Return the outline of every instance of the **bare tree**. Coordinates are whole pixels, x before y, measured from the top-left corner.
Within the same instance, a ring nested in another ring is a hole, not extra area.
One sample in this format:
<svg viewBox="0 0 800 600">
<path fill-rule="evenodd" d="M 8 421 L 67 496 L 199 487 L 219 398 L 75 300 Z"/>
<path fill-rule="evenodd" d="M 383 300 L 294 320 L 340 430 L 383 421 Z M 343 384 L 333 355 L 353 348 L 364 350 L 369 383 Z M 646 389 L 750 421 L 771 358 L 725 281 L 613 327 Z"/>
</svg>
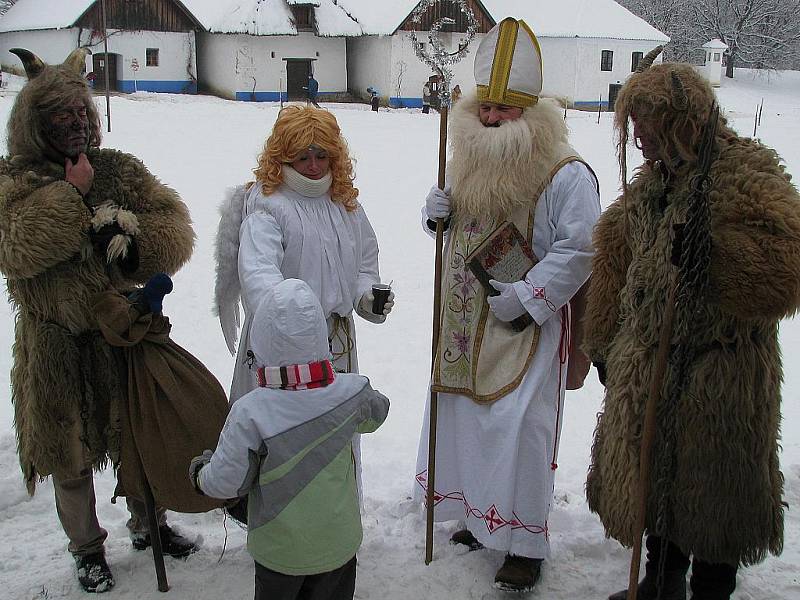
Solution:
<svg viewBox="0 0 800 600">
<path fill-rule="evenodd" d="M 398 99 L 402 104 L 402 83 L 405 73 L 407 69 L 407 62 L 400 60 L 396 65 L 397 69 L 396 90 Z"/>
<path fill-rule="evenodd" d="M 696 0 L 694 8 L 698 34 L 707 38 L 716 37 L 728 44 L 726 68 L 726 77 L 733 77 L 735 66 L 773 69 L 782 67 L 796 58 L 800 41 L 800 22 L 797 17 L 797 12 L 800 8 L 800 0 Z"/>
<path fill-rule="evenodd" d="M 16 1 L 17 0 L 0 0 L 0 15 L 4 14 Z"/>
<path fill-rule="evenodd" d="M 726 76 L 732 77 L 737 66 L 767 69 L 789 68 L 800 63 L 800 20 L 797 16 L 800 6 L 800 0 L 680 0 L 618 0 L 621 4 L 669 36 L 672 41 L 665 51 L 666 58 L 691 62 L 702 44 L 716 37 L 729 45 L 726 54 Z"/>
<path fill-rule="evenodd" d="M 689 0 L 618 0 L 618 2 L 633 13 L 643 19 L 663 33 L 670 37 L 671 43 L 665 48 L 664 55 L 666 59 L 678 61 L 691 62 L 693 55 L 697 48 L 692 31 L 692 22 L 693 13 Z"/>
</svg>

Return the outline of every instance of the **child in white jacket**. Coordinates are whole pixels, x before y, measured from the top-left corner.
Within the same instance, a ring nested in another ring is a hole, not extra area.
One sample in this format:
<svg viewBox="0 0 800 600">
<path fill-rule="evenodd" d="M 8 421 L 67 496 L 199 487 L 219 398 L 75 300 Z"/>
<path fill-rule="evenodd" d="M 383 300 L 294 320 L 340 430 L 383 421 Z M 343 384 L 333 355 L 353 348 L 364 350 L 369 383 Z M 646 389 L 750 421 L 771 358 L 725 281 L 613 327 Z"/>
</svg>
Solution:
<svg viewBox="0 0 800 600">
<path fill-rule="evenodd" d="M 305 282 L 289 278 L 268 291 L 255 313 L 250 341 L 253 368 L 257 370 L 259 387 L 234 402 L 214 453 L 209 450 L 193 460 L 189 471 L 198 491 L 219 499 L 248 495 L 248 549 L 255 561 L 255 600 L 291 600 L 302 597 L 336 600 L 352 600 L 355 584 L 356 552 L 363 538 L 351 443 L 354 433 L 374 432 L 388 416 L 389 399 L 372 389 L 366 376 L 332 371 L 326 323 L 319 301 Z"/>
</svg>

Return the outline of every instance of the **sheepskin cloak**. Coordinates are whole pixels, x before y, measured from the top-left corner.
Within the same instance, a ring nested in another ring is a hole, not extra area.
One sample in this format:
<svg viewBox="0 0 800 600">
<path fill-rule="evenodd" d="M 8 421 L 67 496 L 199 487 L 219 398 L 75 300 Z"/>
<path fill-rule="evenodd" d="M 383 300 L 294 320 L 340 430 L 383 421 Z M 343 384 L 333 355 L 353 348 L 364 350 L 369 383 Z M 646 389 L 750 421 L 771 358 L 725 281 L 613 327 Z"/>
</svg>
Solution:
<svg viewBox="0 0 800 600">
<path fill-rule="evenodd" d="M 753 564 L 783 550 L 783 477 L 778 468 L 781 368 L 777 320 L 793 313 L 800 303 L 800 198 L 774 151 L 726 131 L 718 137 L 719 155 L 711 170 L 712 186 L 710 197 L 712 249 L 709 290 L 691 341 L 698 349 L 676 411 L 676 469 L 668 490 L 671 500 L 667 535 L 683 552 L 712 563 Z M 608 373 L 604 409 L 598 420 L 587 483 L 589 508 L 600 516 L 607 534 L 629 547 L 634 544 L 640 445 L 644 409 L 666 303 L 674 224 L 686 222 L 688 182 L 677 180 L 667 189 L 657 165 L 645 164 L 629 186 L 627 198 L 620 198 L 603 213 L 595 231 L 595 254 L 585 322 L 585 349 L 594 361 L 605 361 Z M 653 531 L 659 490 L 653 478 L 647 512 L 647 528 Z M 669 369 L 660 402 L 669 397 L 674 375 Z M 657 465 L 659 448 L 655 445 L 653 461 Z"/>
<path fill-rule="evenodd" d="M 92 296 L 111 287 L 121 291 L 129 290 L 159 272 L 174 273 L 191 257 L 194 236 L 187 210 L 175 191 L 161 184 L 136 157 L 118 151 L 92 149 L 87 154 L 94 171 L 94 184 L 84 200 L 93 207 L 109 200 L 137 216 L 140 232 L 136 237 L 140 258 L 137 271 L 124 275 L 115 264 L 106 265 L 105 257 L 94 253 L 88 235 L 91 213 L 77 191 L 64 180 L 64 165 L 20 155 L 0 159 L 0 269 L 7 279 L 8 292 L 17 314 L 11 380 L 19 458 L 28 490 L 32 495 L 37 480 L 53 473 L 63 479 L 76 477 L 90 467 L 99 468 L 119 457 L 119 398 L 124 370 L 119 355 L 101 338 L 91 306 Z"/>
</svg>

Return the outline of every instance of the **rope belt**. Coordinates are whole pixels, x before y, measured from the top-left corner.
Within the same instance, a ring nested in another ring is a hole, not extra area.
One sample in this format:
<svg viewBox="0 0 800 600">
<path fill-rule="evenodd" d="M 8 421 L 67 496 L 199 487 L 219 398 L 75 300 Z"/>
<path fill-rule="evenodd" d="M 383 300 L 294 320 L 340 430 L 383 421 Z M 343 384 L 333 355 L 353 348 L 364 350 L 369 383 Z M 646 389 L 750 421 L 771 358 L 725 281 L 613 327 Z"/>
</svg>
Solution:
<svg viewBox="0 0 800 600">
<path fill-rule="evenodd" d="M 328 340 L 333 359 L 332 361 L 335 365 L 341 357 L 347 355 L 347 367 L 346 372 L 352 372 L 352 352 L 354 345 L 349 318 L 340 315 L 336 313 L 332 313 L 330 317 L 331 321 Z"/>
</svg>

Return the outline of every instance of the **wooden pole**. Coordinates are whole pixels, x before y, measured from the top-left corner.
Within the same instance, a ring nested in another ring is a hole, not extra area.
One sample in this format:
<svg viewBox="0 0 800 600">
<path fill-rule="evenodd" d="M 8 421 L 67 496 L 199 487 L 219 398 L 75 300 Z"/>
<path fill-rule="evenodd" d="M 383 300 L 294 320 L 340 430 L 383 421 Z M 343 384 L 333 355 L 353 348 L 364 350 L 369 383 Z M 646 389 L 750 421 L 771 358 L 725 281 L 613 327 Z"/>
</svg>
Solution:
<svg viewBox="0 0 800 600">
<path fill-rule="evenodd" d="M 650 477 L 653 443 L 655 439 L 658 404 L 665 381 L 675 317 L 678 282 L 683 286 L 694 285 L 694 294 L 701 294 L 705 288 L 704 275 L 696 272 L 689 274 L 673 269 L 670 274 L 667 298 L 645 411 L 640 452 L 638 511 L 636 515 L 635 531 L 636 535 L 631 562 L 627 600 L 637 600 L 639 567 L 641 559 L 642 539 L 646 525 L 646 511 L 650 488 Z M 710 229 L 708 206 L 699 204 L 708 202 L 708 192 L 703 187 L 703 182 L 707 181 L 713 158 L 713 151 L 719 116 L 719 107 L 713 102 L 699 150 L 699 176 L 693 179 L 693 188 L 689 201 L 689 213 L 687 219 L 687 227 L 699 225 Z M 676 377 L 676 391 L 680 392 L 685 373 L 679 372 Z M 693 252 L 703 252 L 702 238 Z M 691 304 L 687 309 L 687 314 L 694 315 Z M 707 228 L 705 232 L 710 237 L 710 233 Z M 685 359 L 686 355 L 681 355 L 681 360 Z M 710 244 L 710 238 L 705 243 Z"/>
<path fill-rule="evenodd" d="M 157 580 L 157 587 L 160 592 L 167 592 L 169 588 L 164 562 L 162 545 L 160 537 L 158 519 L 154 496 L 146 474 L 140 452 L 134 435 L 133 441 L 136 452 L 135 461 L 132 461 L 128 468 L 137 470 L 140 482 L 141 492 L 141 500 L 144 505 L 148 526 Z M 130 398 L 125 398 L 124 419 L 130 419 Z M 126 354 L 129 358 L 129 353 L 126 349 Z"/>
<path fill-rule="evenodd" d="M 107 114 L 107 128 L 108 132 L 111 132 L 110 102 L 109 79 L 109 71 L 108 38 L 107 30 L 106 7 L 105 0 L 101 0 L 101 8 L 103 24 L 104 60 L 104 70 L 105 90 Z"/>
<path fill-rule="evenodd" d="M 755 138 L 757 134 L 758 121 L 759 113 L 759 106 L 757 105 L 754 116 L 754 125 L 753 136 L 751 137 Z"/>
<path fill-rule="evenodd" d="M 158 521 L 154 498 L 148 481 L 143 469 L 141 470 L 142 481 L 142 486 L 145 506 L 149 529 L 152 550 L 157 579 L 158 590 L 161 592 L 166 592 L 170 589 L 168 582 L 164 563 L 163 552 L 160 538 Z"/>
<path fill-rule="evenodd" d="M 598 107 L 597 122 L 599 125 L 600 121 L 602 108 L 602 94 L 600 94 L 599 96 Z"/>
<path fill-rule="evenodd" d="M 426 499 L 426 531 L 425 564 L 429 565 L 432 560 L 433 540 L 434 507 L 436 437 L 438 412 L 438 392 L 431 390 L 430 395 L 429 430 L 428 461 Z M 441 293 L 444 227 L 444 218 L 436 218 L 436 247 L 434 281 L 433 324 L 431 373 L 433 373 L 438 346 L 441 324 Z M 440 126 L 439 145 L 438 188 L 444 189 L 445 181 L 448 107 L 445 103 L 440 109 Z"/>
<path fill-rule="evenodd" d="M 643 536 L 646 524 L 647 501 L 650 493 L 650 476 L 652 457 L 652 449 L 656 431 L 658 405 L 664 381 L 669 355 L 675 313 L 676 281 L 676 272 L 673 268 L 667 302 L 663 318 L 659 341 L 652 373 L 648 397 L 646 403 L 640 452 L 639 475 L 639 492 L 635 528 L 635 540 L 631 559 L 627 600 L 636 600 L 637 595 Z"/>
</svg>

